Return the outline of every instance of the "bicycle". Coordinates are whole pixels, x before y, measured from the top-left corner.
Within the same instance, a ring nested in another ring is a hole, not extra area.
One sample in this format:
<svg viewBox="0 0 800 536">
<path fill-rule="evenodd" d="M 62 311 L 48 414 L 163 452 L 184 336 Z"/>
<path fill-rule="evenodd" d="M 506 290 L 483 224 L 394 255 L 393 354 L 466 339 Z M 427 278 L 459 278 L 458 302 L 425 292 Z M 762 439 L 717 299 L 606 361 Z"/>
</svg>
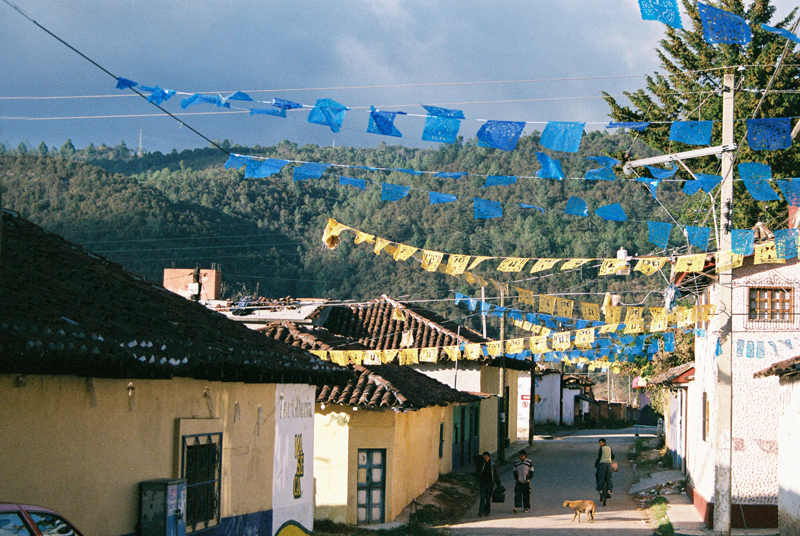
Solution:
<svg viewBox="0 0 800 536">
<path fill-rule="evenodd" d="M 602 502 L 602 506 L 606 506 L 607 499 L 609 498 L 608 487 L 607 481 L 603 478 L 602 488 L 601 486 L 600 495 L 600 499 Z"/>
</svg>

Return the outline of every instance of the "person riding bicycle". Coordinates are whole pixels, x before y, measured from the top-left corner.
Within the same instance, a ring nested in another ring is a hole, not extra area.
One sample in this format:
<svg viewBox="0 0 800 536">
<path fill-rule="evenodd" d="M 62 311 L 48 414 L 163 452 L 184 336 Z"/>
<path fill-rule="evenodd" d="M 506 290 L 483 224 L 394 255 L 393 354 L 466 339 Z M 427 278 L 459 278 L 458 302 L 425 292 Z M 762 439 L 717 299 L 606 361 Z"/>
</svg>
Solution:
<svg viewBox="0 0 800 536">
<path fill-rule="evenodd" d="M 602 493 L 604 481 L 606 484 L 606 489 L 609 497 L 612 495 L 613 485 L 612 472 L 613 474 L 612 465 L 615 456 L 610 446 L 606 445 L 606 439 L 602 438 L 598 440 L 600 446 L 595 464 L 596 470 L 596 483 L 597 491 Z"/>
</svg>

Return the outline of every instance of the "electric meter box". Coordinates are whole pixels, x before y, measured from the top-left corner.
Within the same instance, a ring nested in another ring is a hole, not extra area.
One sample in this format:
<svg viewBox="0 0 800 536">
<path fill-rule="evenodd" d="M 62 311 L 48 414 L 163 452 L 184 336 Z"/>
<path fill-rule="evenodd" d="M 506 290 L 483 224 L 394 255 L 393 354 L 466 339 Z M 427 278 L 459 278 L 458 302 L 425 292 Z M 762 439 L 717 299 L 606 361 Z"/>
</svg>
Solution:
<svg viewBox="0 0 800 536">
<path fill-rule="evenodd" d="M 145 481 L 140 483 L 140 497 L 141 501 L 140 516 L 140 536 L 185 536 L 186 530 L 185 514 L 186 510 L 186 479 L 169 479 L 165 478 Z"/>
</svg>

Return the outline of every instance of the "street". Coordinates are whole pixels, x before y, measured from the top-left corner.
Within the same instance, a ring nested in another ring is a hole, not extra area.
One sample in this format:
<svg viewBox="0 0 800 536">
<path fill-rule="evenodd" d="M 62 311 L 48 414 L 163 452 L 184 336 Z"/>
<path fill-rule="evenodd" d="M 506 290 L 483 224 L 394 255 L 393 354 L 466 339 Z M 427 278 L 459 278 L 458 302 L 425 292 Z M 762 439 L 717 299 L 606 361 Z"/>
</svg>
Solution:
<svg viewBox="0 0 800 536">
<path fill-rule="evenodd" d="M 534 476 L 532 480 L 531 509 L 529 513 L 513 513 L 514 503 L 513 462 L 500 467 L 500 477 L 506 489 L 506 503 L 494 503 L 489 518 L 477 517 L 477 502 L 459 523 L 450 526 L 452 534 L 458 536 L 488 536 L 530 534 L 543 535 L 600 534 L 611 536 L 651 536 L 654 529 L 646 523 L 648 513 L 637 509 L 637 505 L 627 492 L 635 480 L 632 468 L 627 459 L 628 451 L 636 439 L 633 428 L 621 430 L 583 430 L 567 437 L 537 440 L 533 449 L 527 449 L 534 466 Z M 614 474 L 614 495 L 603 508 L 595 489 L 594 464 L 598 450 L 598 440 L 603 436 L 613 449 L 620 471 Z M 574 512 L 562 504 L 566 500 L 587 500 L 594 500 L 596 507 L 594 523 L 587 523 L 585 514 L 581 515 L 581 523 L 572 520 Z M 524 443 L 514 443 L 506 452 L 506 460 L 516 460 L 516 453 Z"/>
</svg>

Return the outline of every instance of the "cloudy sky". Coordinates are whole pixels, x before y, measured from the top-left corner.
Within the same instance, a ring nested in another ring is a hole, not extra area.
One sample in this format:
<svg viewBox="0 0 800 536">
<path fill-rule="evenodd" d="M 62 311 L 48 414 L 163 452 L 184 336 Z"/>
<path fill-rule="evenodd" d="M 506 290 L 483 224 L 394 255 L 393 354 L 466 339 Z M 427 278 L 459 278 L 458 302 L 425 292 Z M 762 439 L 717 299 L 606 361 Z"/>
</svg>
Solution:
<svg viewBox="0 0 800 536">
<path fill-rule="evenodd" d="M 663 36 L 664 25 L 641 19 L 637 0 L 497 0 L 492 2 L 469 0 L 314 0 L 280 3 L 267 0 L 207 0 L 144 2 L 137 0 L 9 0 L 31 18 L 115 76 L 188 94 L 227 95 L 240 89 L 258 101 L 281 98 L 309 105 L 327 97 L 349 107 L 341 133 L 306 121 L 307 111 L 292 112 L 286 119 L 260 115 L 251 117 L 247 109 L 265 104 L 237 103 L 231 111 L 200 103 L 182 111 L 179 94 L 162 105 L 212 141 L 226 139 L 245 145 L 273 145 L 285 139 L 301 144 L 373 146 L 379 143 L 425 146 L 421 138 L 425 112 L 420 103 L 462 109 L 466 116 L 459 133 L 473 138 L 483 120 L 528 121 L 526 132 L 543 129 L 547 121 L 581 121 L 594 130 L 609 122 L 601 90 L 617 95 L 642 87 L 642 77 L 659 70 L 655 47 Z M 204 147 L 208 143 L 133 93 L 116 90 L 114 79 L 4 3 L 0 2 L 0 140 L 15 148 L 18 144 L 60 146 L 68 137 L 79 148 L 94 144 L 139 146 L 151 151 Z M 382 110 L 408 112 L 395 121 L 402 139 L 366 133 L 370 105 Z M 778 17 L 785 17 L 796 0 L 776 0 Z"/>
</svg>

